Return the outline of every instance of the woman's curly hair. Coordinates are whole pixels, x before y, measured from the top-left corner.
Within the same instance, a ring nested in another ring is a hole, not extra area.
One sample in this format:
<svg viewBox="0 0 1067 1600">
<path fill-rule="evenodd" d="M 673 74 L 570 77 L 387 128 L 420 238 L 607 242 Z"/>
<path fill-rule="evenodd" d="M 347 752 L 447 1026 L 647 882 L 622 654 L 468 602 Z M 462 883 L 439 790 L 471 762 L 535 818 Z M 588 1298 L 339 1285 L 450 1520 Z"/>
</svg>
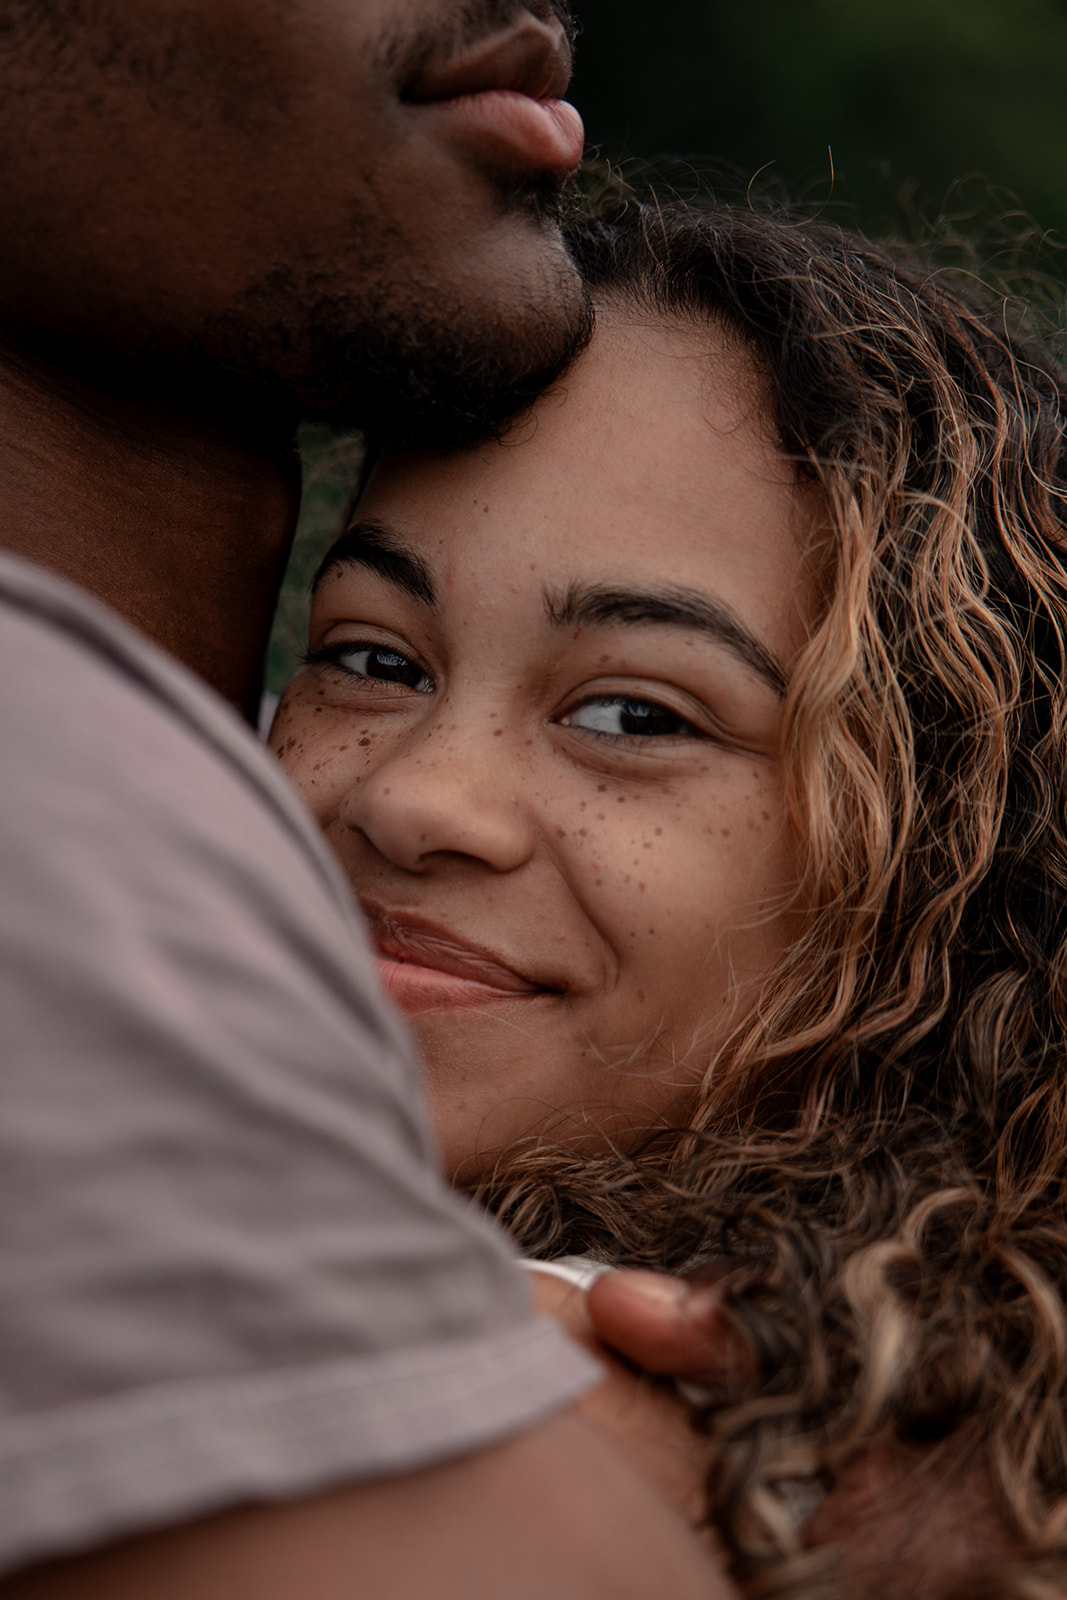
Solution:
<svg viewBox="0 0 1067 1600">
<path fill-rule="evenodd" d="M 822 506 L 830 547 L 822 613 L 795 668 L 784 707 L 789 807 L 805 860 L 799 903 L 812 908 L 800 936 L 768 975 L 759 1002 L 708 1068 L 692 1127 L 654 1136 L 638 1154 L 575 1155 L 542 1147 L 508 1153 L 480 1192 L 528 1247 L 680 1269 L 722 1252 L 759 1264 L 736 1279 L 730 1302 L 765 1357 L 760 1393 L 705 1415 L 717 1443 L 711 1505 L 740 1571 L 772 1593 L 816 1593 L 814 1571 L 773 1490 L 776 1480 L 800 1474 L 830 1481 L 863 1438 L 945 1439 L 968 1427 L 980 1445 L 1020 1557 L 989 1580 L 989 1595 L 1035 1597 L 1067 1587 L 1067 520 L 1067 382 L 1044 341 L 1019 329 L 1012 303 L 953 273 L 804 217 L 712 204 L 701 207 L 627 199 L 572 224 L 570 244 L 595 300 L 654 320 L 720 326 L 747 352 L 782 451 Z"/>
</svg>

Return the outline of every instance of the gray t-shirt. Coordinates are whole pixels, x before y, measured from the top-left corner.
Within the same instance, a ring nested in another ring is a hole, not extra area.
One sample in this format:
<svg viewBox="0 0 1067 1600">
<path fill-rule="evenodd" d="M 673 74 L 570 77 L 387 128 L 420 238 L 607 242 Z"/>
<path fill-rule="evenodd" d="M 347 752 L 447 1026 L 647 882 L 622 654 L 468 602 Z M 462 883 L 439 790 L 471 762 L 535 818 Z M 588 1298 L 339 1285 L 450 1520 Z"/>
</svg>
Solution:
<svg viewBox="0 0 1067 1600">
<path fill-rule="evenodd" d="M 82 592 L 25 563 L 0 556 L 0 1572 L 250 1499 L 280 1499 L 426 1464 L 506 1435 L 574 1397 L 596 1373 L 592 1364 L 530 1308 L 528 1286 L 496 1228 L 449 1192 L 436 1174 L 409 1039 L 380 996 L 349 894 L 284 776 L 221 702 Z"/>
</svg>

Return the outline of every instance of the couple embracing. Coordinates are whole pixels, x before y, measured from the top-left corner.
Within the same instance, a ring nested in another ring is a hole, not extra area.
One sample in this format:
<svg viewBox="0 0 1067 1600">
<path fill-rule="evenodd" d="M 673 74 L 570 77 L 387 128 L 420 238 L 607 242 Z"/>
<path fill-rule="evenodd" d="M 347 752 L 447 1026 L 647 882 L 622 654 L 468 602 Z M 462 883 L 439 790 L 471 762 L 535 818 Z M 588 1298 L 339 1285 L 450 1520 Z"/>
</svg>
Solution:
<svg viewBox="0 0 1067 1600">
<path fill-rule="evenodd" d="M 6 1593 L 23 1594 L 607 1595 L 897 1592 L 1021 1594 L 1056 1578 L 1064 1488 L 1060 1356 L 1067 1271 L 1060 1188 L 1063 1016 L 1063 378 L 1039 342 L 1005 328 L 1001 307 L 867 242 L 790 217 L 627 201 L 560 226 L 562 184 L 581 156 L 580 123 L 566 104 L 568 21 L 551 6 L 173 0 L 79 7 L 22 0 L 5 29 L 3 359 L 5 747 L 4 1142 Z M 296 502 L 294 423 L 309 414 L 365 429 L 374 465 L 316 584 L 307 662 L 285 697 L 271 739 L 320 826 L 232 717 L 167 652 L 249 710 Z M 677 1280 L 604 1272 L 584 1300 L 536 1274 L 574 1340 L 533 1312 L 513 1244 L 436 1176 L 435 1137 L 455 1187 L 474 1191 L 532 1259 L 677 1272 Z M 424 1119 L 409 1036 L 381 998 L 350 889 L 363 905 L 379 972 L 421 1046 L 435 1136 Z"/>
</svg>

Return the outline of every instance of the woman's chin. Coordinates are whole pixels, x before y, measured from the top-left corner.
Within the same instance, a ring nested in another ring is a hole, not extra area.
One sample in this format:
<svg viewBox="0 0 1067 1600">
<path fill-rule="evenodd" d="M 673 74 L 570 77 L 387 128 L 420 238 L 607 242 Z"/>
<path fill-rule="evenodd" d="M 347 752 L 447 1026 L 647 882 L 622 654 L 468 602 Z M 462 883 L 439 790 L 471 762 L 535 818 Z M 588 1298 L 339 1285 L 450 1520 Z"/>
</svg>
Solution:
<svg viewBox="0 0 1067 1600">
<path fill-rule="evenodd" d="M 654 1073 L 590 1074 L 590 1052 L 539 1035 L 532 1016 L 516 1016 L 517 1007 L 430 1009 L 409 1015 L 424 1063 L 432 1123 L 447 1173 L 454 1182 L 469 1184 L 488 1173 L 504 1158 L 535 1141 L 551 1148 L 586 1154 L 633 1148 L 655 1128 L 684 1125 L 692 1113 L 696 1086 L 669 1085 Z"/>
<path fill-rule="evenodd" d="M 453 1008 L 439 1005 L 407 1013 L 423 1059 L 432 1121 L 448 1174 L 456 1181 L 470 1181 L 488 1169 L 508 1148 L 531 1137 L 575 1135 L 575 1117 L 556 1108 L 567 1099 L 567 1065 L 539 1039 L 531 1017 L 521 1015 L 523 1002 Z"/>
</svg>

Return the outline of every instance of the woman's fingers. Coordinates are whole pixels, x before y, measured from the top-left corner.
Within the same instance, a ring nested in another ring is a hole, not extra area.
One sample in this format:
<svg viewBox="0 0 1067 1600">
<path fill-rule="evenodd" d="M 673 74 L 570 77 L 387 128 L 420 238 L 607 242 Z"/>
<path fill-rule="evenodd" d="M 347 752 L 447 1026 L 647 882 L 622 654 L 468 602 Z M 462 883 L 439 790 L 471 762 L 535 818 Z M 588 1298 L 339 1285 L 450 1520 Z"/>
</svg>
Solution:
<svg viewBox="0 0 1067 1600">
<path fill-rule="evenodd" d="M 636 1370 L 632 1360 L 621 1360 L 597 1338 L 588 1316 L 587 1292 L 541 1272 L 532 1274 L 538 1309 L 559 1319 L 567 1333 L 596 1354 L 604 1369 L 603 1381 L 576 1400 L 575 1409 L 636 1463 L 693 1525 L 704 1521 L 706 1477 L 709 1463 L 709 1442 L 692 1429 L 690 1408 L 682 1402 L 674 1385 L 658 1381 L 648 1370 Z M 709 1548 L 718 1549 L 710 1532 L 705 1535 Z"/>
<path fill-rule="evenodd" d="M 720 1282 L 693 1282 L 644 1271 L 624 1271 L 601 1276 L 585 1295 L 585 1312 L 598 1339 L 629 1361 L 651 1373 L 734 1391 L 754 1383 L 758 1373 L 754 1349 L 726 1310 Z"/>
</svg>

